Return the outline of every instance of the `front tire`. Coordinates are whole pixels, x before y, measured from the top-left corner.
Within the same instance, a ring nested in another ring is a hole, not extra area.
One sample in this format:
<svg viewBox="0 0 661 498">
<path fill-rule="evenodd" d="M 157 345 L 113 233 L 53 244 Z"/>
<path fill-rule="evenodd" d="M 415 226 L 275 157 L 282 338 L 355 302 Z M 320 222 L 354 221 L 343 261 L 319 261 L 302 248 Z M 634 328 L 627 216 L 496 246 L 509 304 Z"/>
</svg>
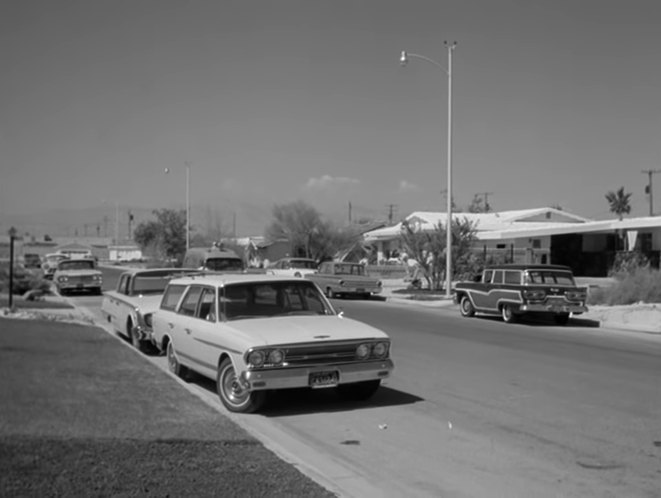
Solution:
<svg viewBox="0 0 661 498">
<path fill-rule="evenodd" d="M 460 301 L 460 312 L 463 317 L 473 317 L 475 314 L 475 309 L 470 299 L 467 295 L 463 295 Z"/>
<path fill-rule="evenodd" d="M 166 352 L 168 368 L 169 371 L 178 377 L 184 380 L 188 379 L 188 368 L 180 364 L 174 350 L 173 344 L 171 340 L 167 344 Z"/>
<path fill-rule="evenodd" d="M 361 401 L 366 400 L 373 396 L 379 387 L 382 380 L 372 380 L 354 383 L 337 385 L 337 392 L 342 399 L 354 401 Z"/>
<path fill-rule="evenodd" d="M 517 317 L 516 316 L 514 312 L 514 310 L 512 306 L 508 304 L 504 304 L 501 309 L 502 318 L 505 323 L 511 323 L 515 322 Z"/>
<path fill-rule="evenodd" d="M 229 411 L 237 413 L 252 413 L 258 410 L 264 403 L 266 396 L 266 391 L 250 391 L 243 386 L 229 358 L 226 358 L 221 361 L 217 375 L 217 391 L 220 399 L 223 404 Z"/>
<path fill-rule="evenodd" d="M 139 351 L 143 353 L 147 353 L 147 346 L 143 340 L 142 342 L 136 328 L 130 320 L 127 326 L 129 336 L 133 347 Z"/>
</svg>

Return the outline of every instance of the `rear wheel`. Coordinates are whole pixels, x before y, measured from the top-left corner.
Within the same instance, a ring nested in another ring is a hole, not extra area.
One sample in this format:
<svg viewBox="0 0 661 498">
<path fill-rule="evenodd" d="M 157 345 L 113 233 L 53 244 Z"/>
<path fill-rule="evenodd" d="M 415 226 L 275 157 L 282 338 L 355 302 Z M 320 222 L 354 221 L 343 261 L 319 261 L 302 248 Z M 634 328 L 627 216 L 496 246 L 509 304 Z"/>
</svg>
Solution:
<svg viewBox="0 0 661 498">
<path fill-rule="evenodd" d="M 264 403 L 266 396 L 266 391 L 250 391 L 243 385 L 234 368 L 229 358 L 226 358 L 221 361 L 217 375 L 217 391 L 220 399 L 224 406 L 231 412 L 244 413 L 251 413 L 257 411 Z"/>
<path fill-rule="evenodd" d="M 381 382 L 380 380 L 372 380 L 354 383 L 337 385 L 337 391 L 340 397 L 347 400 L 358 401 L 366 400 L 373 396 L 379 387 Z"/>
<path fill-rule="evenodd" d="M 516 321 L 516 316 L 514 312 L 514 310 L 512 306 L 508 304 L 504 304 L 501 309 L 501 311 L 502 317 L 504 322 L 508 323 L 512 323 Z"/>
<path fill-rule="evenodd" d="M 565 325 L 568 323 L 570 315 L 569 313 L 559 313 L 555 315 L 554 316 L 554 320 L 556 324 L 561 325 Z"/>
<path fill-rule="evenodd" d="M 475 310 L 473 305 L 470 299 L 467 295 L 463 295 L 460 301 L 460 312 L 462 316 L 467 317 L 473 317 L 475 314 Z"/>
<path fill-rule="evenodd" d="M 147 346 L 144 341 L 140 341 L 140 335 L 137 329 L 130 320 L 127 326 L 129 334 L 130 339 L 133 346 L 138 350 L 143 353 L 147 352 Z"/>
<path fill-rule="evenodd" d="M 166 352 L 167 358 L 168 370 L 176 376 L 185 380 L 188 376 L 188 368 L 180 364 L 176 355 L 173 345 L 172 341 L 169 341 L 167 347 Z"/>
</svg>

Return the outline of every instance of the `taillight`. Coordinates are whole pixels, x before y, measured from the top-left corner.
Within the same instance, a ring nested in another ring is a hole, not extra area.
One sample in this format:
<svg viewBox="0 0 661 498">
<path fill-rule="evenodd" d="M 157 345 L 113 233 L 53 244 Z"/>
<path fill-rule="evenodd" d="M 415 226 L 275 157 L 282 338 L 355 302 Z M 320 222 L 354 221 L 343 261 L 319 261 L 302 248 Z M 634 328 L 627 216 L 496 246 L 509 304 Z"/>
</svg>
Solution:
<svg viewBox="0 0 661 498">
<path fill-rule="evenodd" d="M 546 292 L 541 289 L 523 289 L 523 296 L 526 300 L 533 301 L 538 301 L 546 299 Z"/>
<path fill-rule="evenodd" d="M 586 300 L 588 294 L 584 291 L 566 291 L 565 296 L 568 300 L 573 301 L 582 301 Z"/>
</svg>

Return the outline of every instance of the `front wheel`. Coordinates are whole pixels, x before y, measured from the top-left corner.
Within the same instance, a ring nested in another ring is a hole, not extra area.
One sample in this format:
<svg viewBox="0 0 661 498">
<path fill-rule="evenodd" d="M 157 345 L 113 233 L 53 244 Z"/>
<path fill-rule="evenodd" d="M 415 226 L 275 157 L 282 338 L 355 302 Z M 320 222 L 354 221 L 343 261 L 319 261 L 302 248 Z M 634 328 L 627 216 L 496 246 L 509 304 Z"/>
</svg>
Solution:
<svg viewBox="0 0 661 498">
<path fill-rule="evenodd" d="M 239 413 L 252 413 L 258 410 L 264 403 L 266 396 L 266 391 L 250 391 L 242 384 L 241 380 L 237 375 L 229 357 L 221 360 L 217 375 L 217 391 L 220 399 L 223 404 L 229 411 Z"/>
<path fill-rule="evenodd" d="M 337 391 L 340 397 L 347 400 L 358 401 L 366 400 L 373 396 L 379 387 L 381 382 L 380 380 L 369 380 L 371 381 L 366 381 L 347 384 L 342 384 L 337 387 Z"/>
<path fill-rule="evenodd" d="M 327 288 L 326 289 L 326 296 L 329 298 L 335 298 L 336 296 L 335 292 L 329 287 Z"/>
<path fill-rule="evenodd" d="M 463 317 L 473 317 L 475 314 L 475 310 L 473 305 L 470 299 L 467 295 L 463 295 L 460 301 L 460 312 Z"/>
<path fill-rule="evenodd" d="M 516 321 L 516 316 L 515 314 L 512 306 L 507 304 L 504 304 L 501 309 L 502 318 L 505 323 L 512 323 Z"/>
</svg>

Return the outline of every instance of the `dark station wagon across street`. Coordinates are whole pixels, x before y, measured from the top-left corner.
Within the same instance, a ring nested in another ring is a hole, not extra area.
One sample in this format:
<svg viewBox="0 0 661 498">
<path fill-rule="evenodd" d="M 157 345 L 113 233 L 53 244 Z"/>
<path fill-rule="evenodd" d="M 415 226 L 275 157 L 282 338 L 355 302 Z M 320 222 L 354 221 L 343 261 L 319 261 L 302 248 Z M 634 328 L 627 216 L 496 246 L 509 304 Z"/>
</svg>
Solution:
<svg viewBox="0 0 661 498">
<path fill-rule="evenodd" d="M 571 315 L 576 315 L 589 311 L 586 305 L 587 295 L 587 288 L 577 286 L 570 267 L 558 265 L 539 265 L 505 264 L 485 268 L 477 279 L 471 282 L 458 282 L 455 286 L 455 301 L 459 303 L 462 316 L 471 317 L 477 313 L 501 315 L 504 321 L 509 323 L 526 314 L 551 314 L 557 324 L 563 325 L 567 323 Z"/>
</svg>

